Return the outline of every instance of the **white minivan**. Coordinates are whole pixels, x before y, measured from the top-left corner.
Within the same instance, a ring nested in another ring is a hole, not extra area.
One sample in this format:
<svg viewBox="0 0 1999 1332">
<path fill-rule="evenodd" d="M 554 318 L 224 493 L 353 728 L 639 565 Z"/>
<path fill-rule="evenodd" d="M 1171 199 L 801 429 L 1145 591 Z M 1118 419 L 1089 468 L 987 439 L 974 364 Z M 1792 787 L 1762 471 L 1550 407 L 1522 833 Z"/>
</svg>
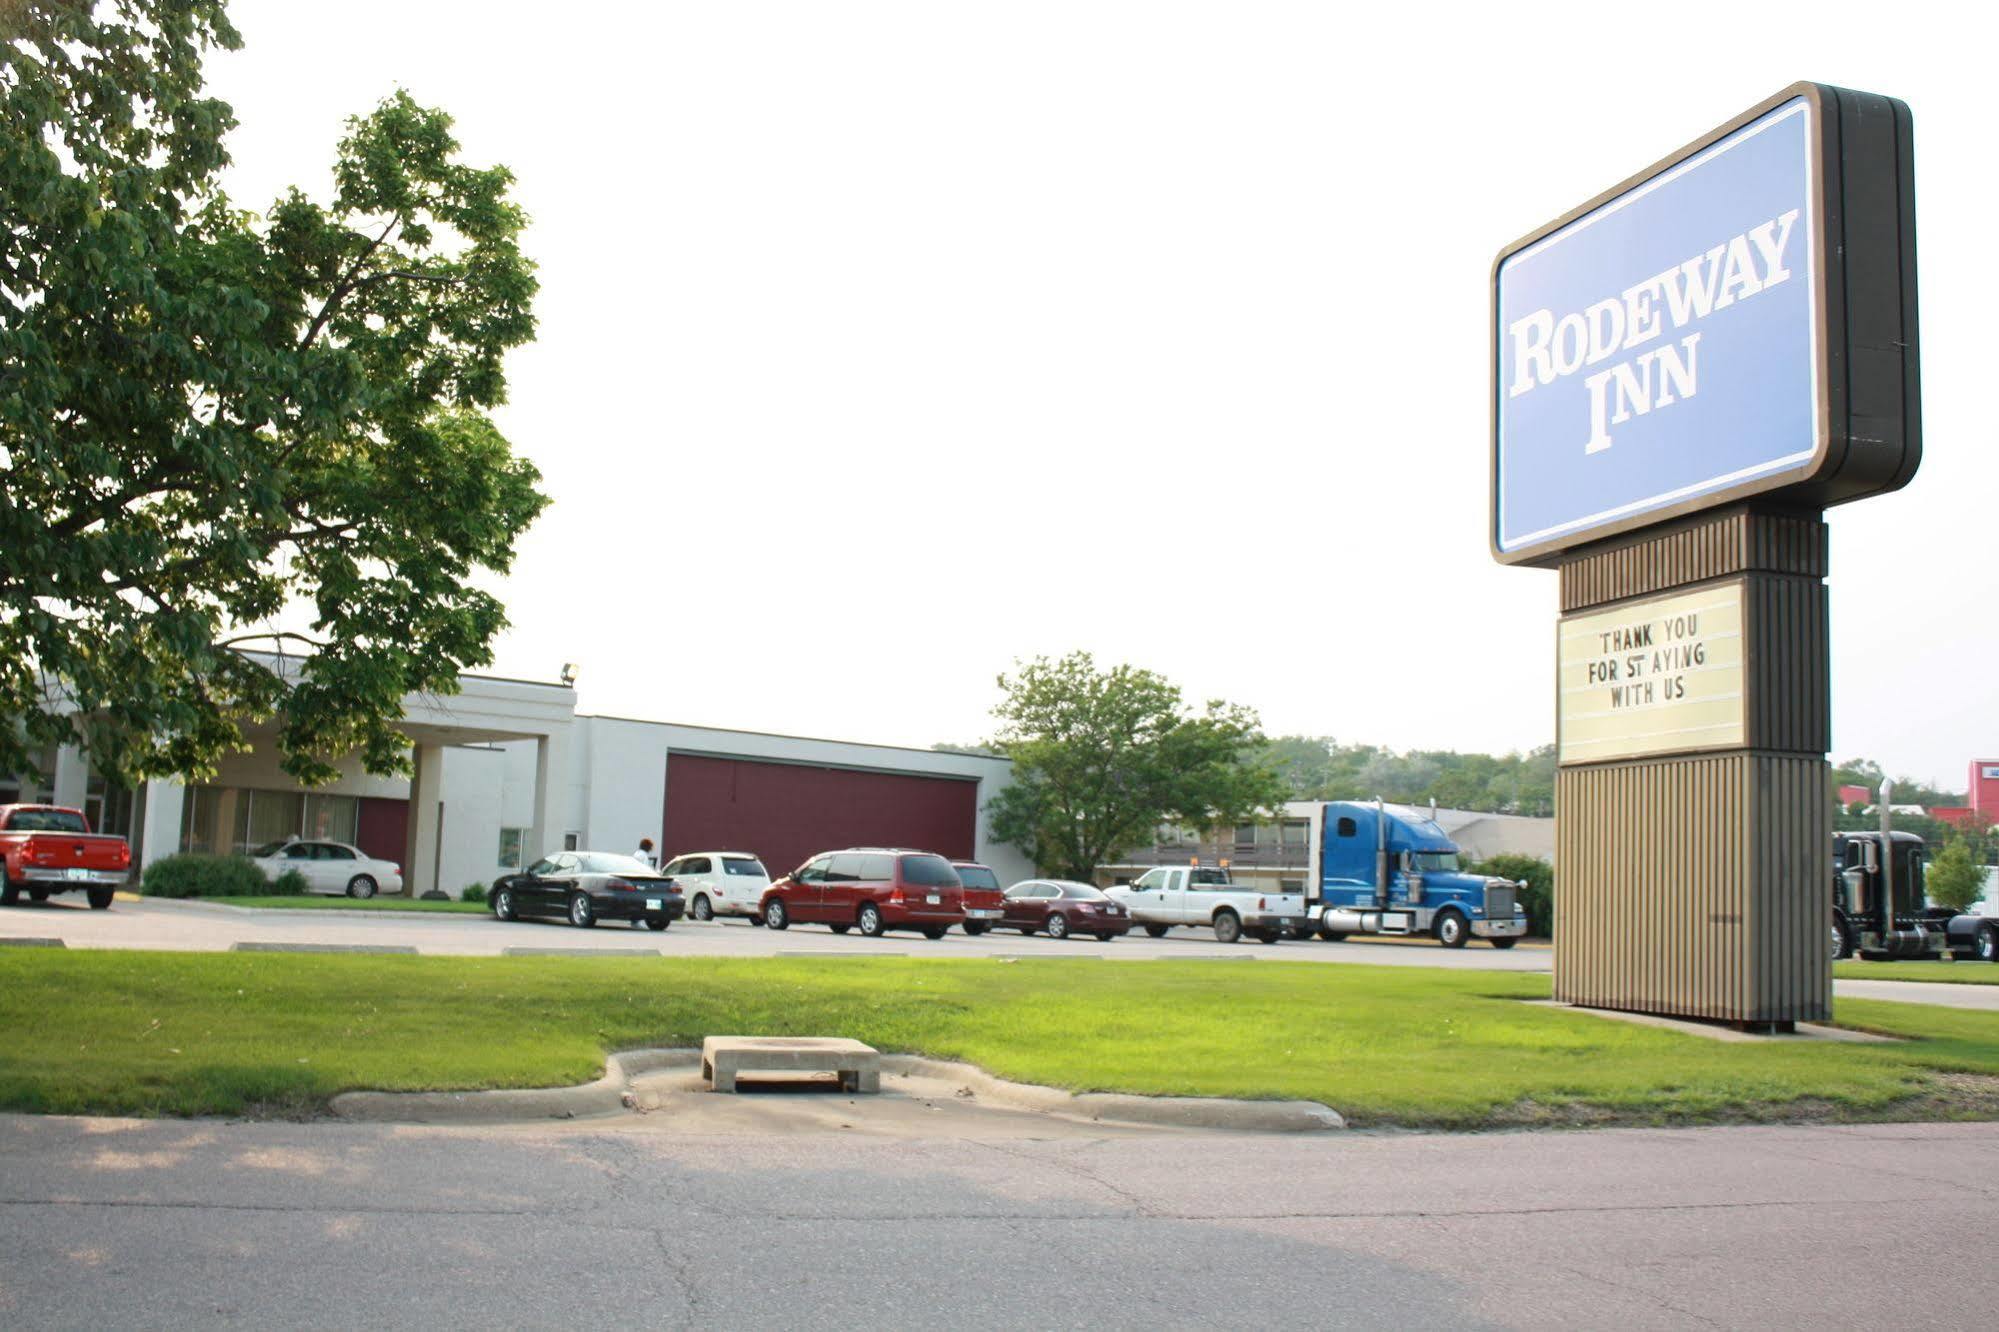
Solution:
<svg viewBox="0 0 1999 1332">
<path fill-rule="evenodd" d="M 755 855 L 737 852 L 699 852 L 680 855 L 666 864 L 661 872 L 675 881 L 686 903 L 687 918 L 698 922 L 729 915 L 759 918 L 762 898 L 771 881 L 764 866 Z"/>
</svg>

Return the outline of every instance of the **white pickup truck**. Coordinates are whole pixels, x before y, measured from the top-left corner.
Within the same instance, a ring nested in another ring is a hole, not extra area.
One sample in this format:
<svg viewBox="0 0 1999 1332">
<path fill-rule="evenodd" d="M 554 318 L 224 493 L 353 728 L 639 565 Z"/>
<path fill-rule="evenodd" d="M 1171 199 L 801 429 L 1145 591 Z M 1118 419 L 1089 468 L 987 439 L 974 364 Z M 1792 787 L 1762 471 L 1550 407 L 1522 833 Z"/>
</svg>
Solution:
<svg viewBox="0 0 1999 1332">
<path fill-rule="evenodd" d="M 1303 938 L 1311 924 L 1303 893 L 1268 893 L 1232 883 L 1226 869 L 1188 866 L 1153 868 L 1131 884 L 1107 888 L 1107 895 L 1125 907 L 1134 921 L 1155 939 L 1174 926 L 1208 926 L 1221 943 L 1237 943 L 1245 933 L 1271 945 L 1288 933 Z"/>
</svg>

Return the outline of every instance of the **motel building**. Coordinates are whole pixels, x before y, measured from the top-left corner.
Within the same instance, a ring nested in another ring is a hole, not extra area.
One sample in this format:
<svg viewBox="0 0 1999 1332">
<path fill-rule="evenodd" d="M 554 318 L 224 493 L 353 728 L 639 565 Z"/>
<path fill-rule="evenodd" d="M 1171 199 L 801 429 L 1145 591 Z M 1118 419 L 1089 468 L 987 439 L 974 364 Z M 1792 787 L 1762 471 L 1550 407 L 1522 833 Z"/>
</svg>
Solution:
<svg viewBox="0 0 1999 1332">
<path fill-rule="evenodd" d="M 988 864 L 1005 883 L 1032 876 L 1024 855 L 992 840 L 984 809 L 1009 779 L 1010 765 L 1000 758 L 577 714 L 568 685 L 464 674 L 459 695 L 406 697 L 402 727 L 413 743 L 412 778 L 371 777 L 349 758 L 334 782 L 308 790 L 281 771 L 270 731 L 246 731 L 250 749 L 224 759 L 212 781 L 149 780 L 136 790 L 110 786 L 73 747 L 48 750 L 34 773 L 0 781 L 0 804 L 39 801 L 84 808 L 94 828 L 127 837 L 139 867 L 176 852 L 237 853 L 290 836 L 345 842 L 401 866 L 408 895 L 439 889 L 452 897 L 563 848 L 629 853 L 650 836 L 662 858 L 702 850 L 752 851 L 777 878 L 818 852 L 858 845 L 911 847 Z"/>
</svg>

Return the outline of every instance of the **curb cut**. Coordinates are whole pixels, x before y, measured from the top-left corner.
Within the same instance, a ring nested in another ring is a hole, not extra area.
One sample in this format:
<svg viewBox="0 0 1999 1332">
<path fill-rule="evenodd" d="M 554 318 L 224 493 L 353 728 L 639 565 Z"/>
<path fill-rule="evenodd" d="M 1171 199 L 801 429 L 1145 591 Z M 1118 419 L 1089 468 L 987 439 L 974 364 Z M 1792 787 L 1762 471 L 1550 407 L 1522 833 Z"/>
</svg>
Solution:
<svg viewBox="0 0 1999 1332">
<path fill-rule="evenodd" d="M 1072 1093 L 1056 1088 L 1006 1081 L 969 1064 L 905 1055 L 882 1055 L 883 1072 L 957 1081 L 976 1096 L 1006 1107 L 1098 1122 L 1259 1132 L 1320 1132 L 1346 1128 L 1345 1118 L 1329 1107 L 1310 1101 L 1258 1101 L 1195 1097 L 1156 1097 L 1111 1093 Z M 634 1107 L 631 1080 L 661 1070 L 700 1067 L 699 1049 L 648 1049 L 608 1054 L 604 1075 L 591 1083 L 565 1088 L 410 1093 L 359 1091 L 334 1096 L 329 1106 L 336 1118 L 369 1123 L 478 1124 L 611 1117 Z"/>
</svg>

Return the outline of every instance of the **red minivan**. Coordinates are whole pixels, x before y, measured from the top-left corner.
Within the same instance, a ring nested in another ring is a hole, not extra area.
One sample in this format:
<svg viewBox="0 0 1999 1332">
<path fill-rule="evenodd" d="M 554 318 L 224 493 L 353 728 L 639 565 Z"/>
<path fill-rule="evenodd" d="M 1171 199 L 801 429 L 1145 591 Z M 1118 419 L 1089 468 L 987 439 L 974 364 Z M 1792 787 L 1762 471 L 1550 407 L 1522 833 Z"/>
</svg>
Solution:
<svg viewBox="0 0 1999 1332">
<path fill-rule="evenodd" d="M 955 860 L 951 862 L 963 886 L 964 930 L 967 935 L 977 936 L 998 925 L 1004 913 L 1005 901 L 1003 891 L 994 872 L 989 868 L 975 862 Z"/>
<path fill-rule="evenodd" d="M 951 926 L 965 922 L 962 883 L 949 861 L 935 854 L 898 848 L 854 848 L 820 855 L 773 884 L 762 898 L 762 917 L 770 929 L 784 930 L 792 923 L 825 923 L 837 934 L 853 929 L 872 937 L 894 928 L 917 929 L 932 939 L 941 939 Z"/>
</svg>

